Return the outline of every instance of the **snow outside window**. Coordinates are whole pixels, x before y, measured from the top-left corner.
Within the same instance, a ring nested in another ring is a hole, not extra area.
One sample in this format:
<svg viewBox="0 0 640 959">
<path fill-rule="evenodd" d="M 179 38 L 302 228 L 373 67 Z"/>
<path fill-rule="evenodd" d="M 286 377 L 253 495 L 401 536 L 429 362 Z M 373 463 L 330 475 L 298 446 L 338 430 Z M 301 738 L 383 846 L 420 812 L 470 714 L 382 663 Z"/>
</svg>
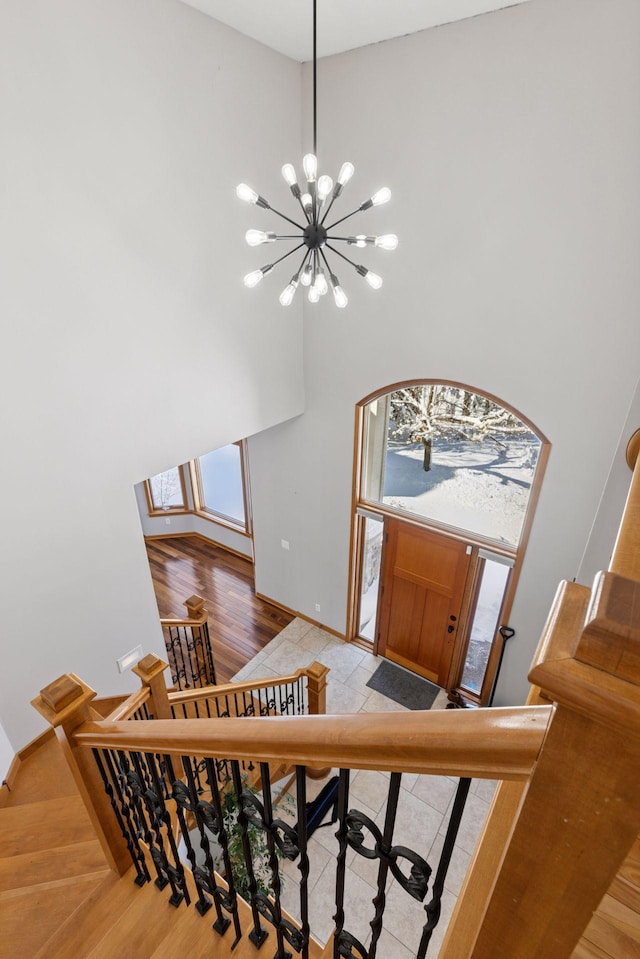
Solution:
<svg viewBox="0 0 640 959">
<path fill-rule="evenodd" d="M 363 496 L 366 501 L 409 513 L 513 547 L 519 543 L 541 444 L 539 440 L 515 414 L 483 396 L 458 387 L 438 384 L 428 384 L 400 389 L 382 397 L 365 407 L 365 418 Z M 385 409 L 384 429 L 380 422 L 380 408 Z"/>
</svg>

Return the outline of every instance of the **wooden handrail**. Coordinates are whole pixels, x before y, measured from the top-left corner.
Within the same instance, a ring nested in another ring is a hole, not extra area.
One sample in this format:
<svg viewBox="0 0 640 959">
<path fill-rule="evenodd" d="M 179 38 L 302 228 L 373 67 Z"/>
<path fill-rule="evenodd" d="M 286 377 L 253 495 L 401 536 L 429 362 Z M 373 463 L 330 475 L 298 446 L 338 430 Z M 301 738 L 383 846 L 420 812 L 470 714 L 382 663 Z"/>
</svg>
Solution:
<svg viewBox="0 0 640 959">
<path fill-rule="evenodd" d="M 297 682 L 302 677 L 307 675 L 308 667 L 304 667 L 287 676 L 266 677 L 242 682 L 233 682 L 221 685 L 209 686 L 186 690 L 173 690 L 168 693 L 169 703 L 174 705 L 197 702 L 204 699 L 222 698 L 226 695 L 236 695 L 269 687 L 276 687 Z"/>
<path fill-rule="evenodd" d="M 527 779 L 538 757 L 553 709 L 549 706 L 492 709 L 363 714 L 333 716 L 265 717 L 106 723 L 102 722 L 84 723 L 75 730 L 74 741 L 77 746 L 147 751 L 157 753 L 296 764 L 314 767 L 336 767 L 513 780 Z"/>
<path fill-rule="evenodd" d="M 640 832 L 640 810 L 637 799 L 640 781 L 640 432 L 629 442 L 628 463 L 635 470 L 609 570 L 597 574 L 593 589 L 569 582 L 561 583 L 528 678 L 556 706 L 541 756 L 522 795 L 505 783 L 500 787 L 439 954 L 445 959 L 490 959 L 500 954 L 520 959 L 564 959 L 571 955 Z"/>
<path fill-rule="evenodd" d="M 628 579 L 640 581 L 640 464 L 638 459 L 640 448 L 640 429 L 631 437 L 627 449 L 627 460 L 630 467 L 633 471 L 633 475 L 610 565 L 610 572 L 615 573 Z"/>
<path fill-rule="evenodd" d="M 121 703 L 109 714 L 105 718 L 105 722 L 112 723 L 127 720 L 140 708 L 151 699 L 151 693 L 149 687 L 141 687 Z"/>
</svg>

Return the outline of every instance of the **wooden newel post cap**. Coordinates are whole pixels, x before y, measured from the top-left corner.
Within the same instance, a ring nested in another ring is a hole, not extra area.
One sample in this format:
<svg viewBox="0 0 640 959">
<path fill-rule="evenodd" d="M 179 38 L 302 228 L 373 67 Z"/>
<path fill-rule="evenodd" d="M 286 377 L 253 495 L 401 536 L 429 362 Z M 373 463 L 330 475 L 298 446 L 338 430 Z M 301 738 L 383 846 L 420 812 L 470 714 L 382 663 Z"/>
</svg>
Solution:
<svg viewBox="0 0 640 959">
<path fill-rule="evenodd" d="M 54 727 L 60 725 L 81 708 L 85 706 L 95 698 L 96 694 L 94 690 L 73 674 L 65 674 L 41 690 L 40 694 L 31 702 L 35 709 Z"/>
<path fill-rule="evenodd" d="M 596 577 L 585 619 L 585 624 L 577 644 L 576 659 L 635 685 L 640 685 L 637 680 L 640 673 L 640 582 L 628 579 L 611 572 L 599 572 Z"/>
<path fill-rule="evenodd" d="M 632 471 L 635 468 L 636 462 L 640 453 L 640 428 L 630 437 L 626 450 L 626 461 Z"/>
<path fill-rule="evenodd" d="M 160 658 L 150 653 L 139 661 L 137 665 L 132 668 L 132 672 L 138 676 L 143 684 L 147 684 L 157 676 L 163 673 L 166 668 L 168 668 L 168 664 Z"/>
<path fill-rule="evenodd" d="M 313 679 L 316 683 L 326 685 L 327 680 L 326 678 L 331 669 L 315 660 L 306 670 L 309 679 Z"/>
<path fill-rule="evenodd" d="M 184 604 L 187 610 L 189 618 L 196 619 L 206 615 L 206 611 L 204 608 L 205 599 L 194 594 L 185 601 Z"/>
</svg>

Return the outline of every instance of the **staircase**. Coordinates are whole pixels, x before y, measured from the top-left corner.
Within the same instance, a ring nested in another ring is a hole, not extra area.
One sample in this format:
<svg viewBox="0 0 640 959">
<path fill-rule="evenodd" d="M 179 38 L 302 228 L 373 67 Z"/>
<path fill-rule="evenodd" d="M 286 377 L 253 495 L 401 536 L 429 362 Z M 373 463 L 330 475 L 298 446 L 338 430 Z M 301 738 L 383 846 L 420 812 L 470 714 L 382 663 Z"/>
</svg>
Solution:
<svg viewBox="0 0 640 959">
<path fill-rule="evenodd" d="M 593 588 L 561 583 L 528 678 L 534 684 L 528 706 L 514 708 L 322 716 L 324 674 L 307 675 L 307 709 L 296 698 L 300 675 L 267 681 L 281 688 L 262 699 L 255 683 L 243 692 L 216 687 L 168 692 L 163 676 L 167 664 L 150 655 L 135 668 L 143 687 L 105 717 L 94 706 L 95 692 L 73 674 L 44 688 L 33 704 L 56 730 L 57 739 L 44 746 L 52 772 L 44 775 L 28 758 L 0 816 L 1 865 L 0 942 L 8 959 L 169 959 L 185 948 L 194 956 L 230 956 L 237 931 L 236 957 L 253 956 L 267 936 L 279 959 L 289 959 L 288 941 L 303 958 L 376 959 L 387 901 L 399 896 L 403 916 L 415 907 L 426 921 L 408 953 L 423 959 L 440 913 L 440 895 L 471 777 L 502 780 L 440 950 L 440 959 L 639 959 L 640 702 L 640 431 L 633 458 L 634 477 L 609 572 L 598 573 Z M 309 934 L 307 777 L 320 776 L 329 768 L 339 769 L 335 866 L 335 928 L 324 952 Z M 438 863 L 430 864 L 394 836 L 402 775 L 460 777 Z M 375 819 L 350 804 L 351 771 L 383 771 L 388 785 L 386 800 Z M 355 907 L 345 883 L 347 857 L 361 857 L 377 871 L 377 892 L 366 913 Z M 297 772 L 295 825 L 283 823 L 272 799 L 271 772 L 290 766 Z M 291 922 L 281 904 L 277 846 L 299 871 L 300 922 Z M 251 828 L 265 839 L 270 891 L 261 891 L 254 872 Z M 234 836 L 247 872 L 250 904 L 235 895 L 236 870 L 228 850 Z M 229 885 L 223 884 L 212 865 L 212 842 L 217 839 Z M 179 824 L 192 869 L 185 868 L 176 848 L 175 831 Z M 224 797 L 236 797 L 237 822 L 226 821 Z M 201 869 L 190 836 L 197 831 L 207 864 Z M 259 797 L 242 772 L 259 775 Z M 73 780 L 60 769 L 62 754 L 73 773 Z M 91 823 L 106 859 L 97 855 Z"/>
<path fill-rule="evenodd" d="M 37 750 L 22 762 L 12 789 L 5 798 L 0 813 L 0 952 L 5 959 L 26 959 L 35 955 L 61 925 L 89 900 L 105 882 L 110 882 L 112 876 L 86 810 L 55 737 L 51 735 Z"/>
<path fill-rule="evenodd" d="M 249 959 L 258 953 L 248 939 L 242 939 L 232 953 L 232 929 L 222 939 L 212 931 L 209 916 L 202 917 L 193 909 L 174 909 L 153 883 L 137 889 L 133 868 L 120 877 L 110 870 L 56 738 L 50 737 L 21 764 L 14 784 L 0 811 L 0 953 L 4 959 L 121 959 L 173 959 L 182 954 L 194 959 L 226 958 Z M 250 908 L 241 900 L 239 906 L 243 925 L 250 925 Z M 323 950 L 311 940 L 310 959 L 320 959 Z M 191 882 L 191 898 L 197 898 Z"/>
</svg>

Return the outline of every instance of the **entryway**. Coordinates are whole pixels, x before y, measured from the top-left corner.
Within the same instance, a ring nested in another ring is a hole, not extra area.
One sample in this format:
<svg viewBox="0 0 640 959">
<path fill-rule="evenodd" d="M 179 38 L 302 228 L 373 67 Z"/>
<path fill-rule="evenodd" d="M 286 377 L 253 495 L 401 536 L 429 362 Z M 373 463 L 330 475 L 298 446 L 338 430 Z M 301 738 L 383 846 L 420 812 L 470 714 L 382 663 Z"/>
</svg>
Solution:
<svg viewBox="0 0 640 959">
<path fill-rule="evenodd" d="M 354 521 L 348 636 L 370 644 L 373 650 L 450 690 L 458 690 L 473 703 L 486 704 L 491 696 L 513 599 L 550 446 L 546 439 L 529 420 L 504 402 L 466 386 L 448 382 L 414 381 L 368 396 L 357 407 Z"/>
<path fill-rule="evenodd" d="M 420 674 L 443 688 L 447 686 L 461 615 L 470 562 L 471 546 L 450 536 L 418 526 L 397 518 L 387 517 L 385 521 L 385 541 L 377 652 L 382 655 Z"/>
</svg>

